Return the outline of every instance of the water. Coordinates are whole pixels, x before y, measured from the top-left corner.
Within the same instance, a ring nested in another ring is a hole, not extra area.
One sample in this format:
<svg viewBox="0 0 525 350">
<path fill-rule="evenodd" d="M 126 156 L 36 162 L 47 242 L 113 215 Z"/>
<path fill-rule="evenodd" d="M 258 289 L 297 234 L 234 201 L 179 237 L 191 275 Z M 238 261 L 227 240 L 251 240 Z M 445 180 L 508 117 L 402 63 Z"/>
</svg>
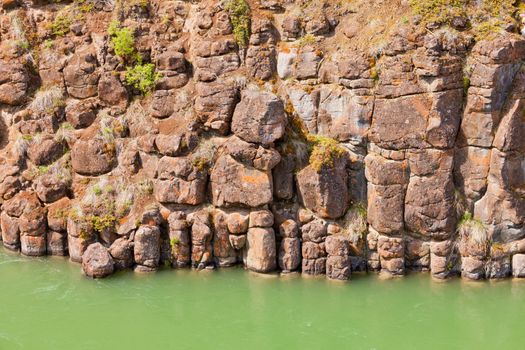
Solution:
<svg viewBox="0 0 525 350">
<path fill-rule="evenodd" d="M 413 274 L 401 279 L 383 280 L 374 275 L 356 276 L 347 284 L 296 276 L 282 278 L 252 274 L 239 268 L 215 271 L 163 270 L 155 274 L 137 275 L 130 271 L 121 272 L 105 280 L 90 280 L 81 275 L 79 266 L 61 258 L 27 258 L 0 249 L 0 349 L 54 349 L 251 349 L 499 349 L 522 348 L 525 337 L 523 322 L 525 315 L 525 281 L 511 281 L 474 283 L 455 279 L 442 283 L 434 281 L 426 274 Z"/>
</svg>

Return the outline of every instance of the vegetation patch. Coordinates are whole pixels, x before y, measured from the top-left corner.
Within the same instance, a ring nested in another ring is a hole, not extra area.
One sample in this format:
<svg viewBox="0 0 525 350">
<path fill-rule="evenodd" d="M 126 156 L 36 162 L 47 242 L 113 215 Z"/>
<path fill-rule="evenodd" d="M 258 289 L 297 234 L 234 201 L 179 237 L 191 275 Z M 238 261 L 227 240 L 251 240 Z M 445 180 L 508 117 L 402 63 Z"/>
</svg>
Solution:
<svg viewBox="0 0 525 350">
<path fill-rule="evenodd" d="M 478 219 L 475 219 L 470 212 L 465 212 L 459 222 L 457 227 L 457 231 L 459 235 L 462 240 L 474 243 L 480 246 L 486 247 L 490 242 L 489 235 L 487 227 Z"/>
<path fill-rule="evenodd" d="M 466 22 L 466 29 L 472 29 L 473 34 L 478 40 L 487 39 L 496 34 L 502 31 L 505 25 L 511 23 L 515 23 L 514 15 L 517 10 L 516 6 L 519 2 L 512 0 L 410 0 L 409 3 L 414 14 L 420 17 L 423 25 L 437 27 L 445 25 L 452 25 L 453 21 L 457 19 L 464 19 Z"/>
<path fill-rule="evenodd" d="M 135 43 L 134 32 L 131 28 L 127 27 L 121 28 L 120 23 L 116 21 L 112 21 L 108 28 L 108 33 L 110 36 L 112 45 L 116 55 L 117 55 L 124 59 L 130 59 L 136 54 L 135 49 Z"/>
<path fill-rule="evenodd" d="M 125 74 L 125 77 L 127 85 L 132 86 L 143 94 L 147 94 L 154 88 L 156 83 L 161 77 L 160 73 L 155 71 L 155 65 L 151 63 L 145 64 L 137 64 L 132 67 L 128 67 Z"/>
<path fill-rule="evenodd" d="M 319 173 L 323 168 L 333 168 L 337 159 L 341 158 L 345 155 L 345 151 L 339 144 L 337 140 L 331 138 L 315 135 L 308 135 L 307 139 L 310 144 L 310 151 L 309 162 L 312 167 Z"/>
<path fill-rule="evenodd" d="M 226 11 L 228 11 L 232 25 L 233 29 L 233 34 L 236 41 L 240 47 L 246 47 L 248 43 L 250 35 L 251 17 L 251 13 L 250 8 L 248 4 L 245 0 L 228 0 L 225 6 Z"/>
</svg>

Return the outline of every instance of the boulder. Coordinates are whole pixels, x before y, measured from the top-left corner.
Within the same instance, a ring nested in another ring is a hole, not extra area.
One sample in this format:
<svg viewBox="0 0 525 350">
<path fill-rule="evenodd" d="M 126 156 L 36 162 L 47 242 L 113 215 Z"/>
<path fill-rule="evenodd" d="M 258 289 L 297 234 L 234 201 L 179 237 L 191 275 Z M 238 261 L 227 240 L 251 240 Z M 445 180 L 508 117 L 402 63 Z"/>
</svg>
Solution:
<svg viewBox="0 0 525 350">
<path fill-rule="evenodd" d="M 132 267 L 134 255 L 133 250 L 133 244 L 127 238 L 123 237 L 117 239 L 113 242 L 108 250 L 109 253 L 113 259 L 115 269 L 119 270 L 126 269 Z"/>
<path fill-rule="evenodd" d="M 161 158 L 157 166 L 157 178 L 154 183 L 154 191 L 155 197 L 159 202 L 164 203 L 184 204 L 195 205 L 202 203 L 206 198 L 206 193 L 207 175 L 203 170 L 194 166 L 189 158 L 179 157 L 175 158 L 166 156 Z"/>
<path fill-rule="evenodd" d="M 524 278 L 525 276 L 525 254 L 514 254 L 512 258 L 512 273 L 513 277 L 518 278 Z"/>
<path fill-rule="evenodd" d="M 114 145 L 106 143 L 103 139 L 93 138 L 91 139 L 81 139 L 75 142 L 71 152 L 72 167 L 75 172 L 82 175 L 91 176 L 98 176 L 110 172 L 116 164 L 116 153 L 114 147 Z"/>
<path fill-rule="evenodd" d="M 236 106 L 232 121 L 232 132 L 242 139 L 248 142 L 259 143 L 263 145 L 269 145 L 281 138 L 285 134 L 286 120 L 283 102 L 275 95 L 271 93 L 248 90 L 243 92 L 241 102 Z"/>
<path fill-rule="evenodd" d="M 207 128 L 217 131 L 222 134 L 227 134 L 230 129 L 230 124 L 235 108 L 235 106 L 239 98 L 239 93 L 237 87 L 231 82 L 227 80 L 219 80 L 219 81 L 208 83 L 197 83 L 195 89 L 196 95 L 194 107 L 198 120 Z"/>
<path fill-rule="evenodd" d="M 46 242 L 47 246 L 46 249 L 48 255 L 61 256 L 65 256 L 68 254 L 67 241 L 67 234 L 64 232 L 50 231 L 46 231 Z"/>
<path fill-rule="evenodd" d="M 154 226 L 141 225 L 135 234 L 134 241 L 134 260 L 137 265 L 136 271 L 141 272 L 147 272 L 154 271 L 159 267 L 160 253 L 160 232 L 158 227 Z"/>
<path fill-rule="evenodd" d="M 348 176 L 345 168 L 346 162 L 342 159 L 334 159 L 334 165 L 331 167 L 324 167 L 318 172 L 311 164 L 296 174 L 297 186 L 297 190 L 303 205 L 323 218 L 337 219 L 343 215 L 348 207 L 349 196 L 348 193 Z"/>
<path fill-rule="evenodd" d="M 326 260 L 326 274 L 327 278 L 334 280 L 340 280 L 344 281 L 349 279 L 351 274 L 351 260 L 349 256 L 329 255 Z"/>
<path fill-rule="evenodd" d="M 297 270 L 301 264 L 301 244 L 299 238 L 284 238 L 281 242 L 279 247 L 279 251 L 278 258 L 279 268 L 285 272 L 289 272 Z"/>
<path fill-rule="evenodd" d="M 98 65 L 96 53 L 93 46 L 88 46 L 86 47 L 82 47 L 76 51 L 74 55 L 69 60 L 64 70 L 64 80 L 68 94 L 75 98 L 82 99 L 97 96 L 99 78 L 100 74 L 98 70 Z"/>
<path fill-rule="evenodd" d="M 247 235 L 247 239 L 245 249 L 244 263 L 247 268 L 255 272 L 266 273 L 270 272 L 276 268 L 277 260 L 275 235 L 273 229 L 269 228 L 249 228 Z"/>
<path fill-rule="evenodd" d="M 254 211 L 250 212 L 249 219 L 249 226 L 250 228 L 255 227 L 272 227 L 274 222 L 274 218 L 272 212 L 268 210 L 257 210 L 259 211 Z"/>
<path fill-rule="evenodd" d="M 113 259 L 106 248 L 102 244 L 98 243 L 94 243 L 89 246 L 84 253 L 82 257 L 82 268 L 84 272 L 88 277 L 97 278 L 103 278 L 108 276 L 112 274 L 114 270 L 114 263 Z"/>
<path fill-rule="evenodd" d="M 273 188 L 271 172 L 267 171 L 262 171 L 255 168 L 249 167 L 235 160 L 230 155 L 222 155 L 216 162 L 212 170 L 210 179 L 211 187 L 212 201 L 215 206 L 222 207 L 226 207 L 238 205 L 252 207 L 258 207 L 271 202 L 273 198 Z"/>
</svg>

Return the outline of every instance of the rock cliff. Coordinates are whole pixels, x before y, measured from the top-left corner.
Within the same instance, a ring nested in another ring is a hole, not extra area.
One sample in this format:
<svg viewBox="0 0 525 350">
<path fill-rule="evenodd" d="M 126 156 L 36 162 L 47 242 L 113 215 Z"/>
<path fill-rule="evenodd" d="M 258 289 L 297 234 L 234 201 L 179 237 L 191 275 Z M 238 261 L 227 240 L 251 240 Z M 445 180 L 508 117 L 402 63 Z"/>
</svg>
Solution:
<svg viewBox="0 0 525 350">
<path fill-rule="evenodd" d="M 196 1 L 158 0 L 0 0 L 0 237 L 5 247 L 30 256 L 67 255 L 91 277 L 103 277 L 124 268 L 153 272 L 162 266 L 204 268 L 225 267 L 239 264 L 259 273 L 296 271 L 345 281 L 355 271 L 376 271 L 401 276 L 409 269 L 424 270 L 441 279 L 456 274 L 472 279 L 525 276 L 525 41 L 519 33 L 521 1 L 415 0 L 208 0 Z"/>
</svg>

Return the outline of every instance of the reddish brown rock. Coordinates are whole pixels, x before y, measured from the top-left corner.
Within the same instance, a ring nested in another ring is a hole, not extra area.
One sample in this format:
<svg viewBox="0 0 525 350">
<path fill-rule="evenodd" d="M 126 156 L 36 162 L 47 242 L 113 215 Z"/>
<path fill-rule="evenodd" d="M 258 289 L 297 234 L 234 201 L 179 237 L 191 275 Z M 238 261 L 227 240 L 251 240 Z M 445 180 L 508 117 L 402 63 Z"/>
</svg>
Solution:
<svg viewBox="0 0 525 350">
<path fill-rule="evenodd" d="M 212 200 L 213 204 L 219 207 L 225 207 L 237 205 L 253 207 L 257 207 L 271 202 L 273 197 L 272 177 L 270 171 L 262 171 L 254 168 L 248 167 L 236 161 L 230 156 L 226 155 L 219 158 L 212 170 L 210 179 Z"/>
<path fill-rule="evenodd" d="M 76 98 L 83 99 L 97 95 L 99 77 L 100 75 L 98 71 L 98 63 L 95 51 L 92 46 L 79 48 L 69 60 L 64 70 L 64 80 L 68 94 Z"/>
<path fill-rule="evenodd" d="M 71 153 L 72 165 L 74 172 L 83 175 L 98 176 L 111 171 L 116 164 L 116 156 L 114 146 L 113 144 L 97 138 L 91 138 L 93 139 L 79 140 L 75 143 Z"/>
<path fill-rule="evenodd" d="M 346 162 L 342 159 L 335 159 L 333 167 L 323 167 L 319 172 L 312 166 L 308 166 L 299 172 L 296 177 L 298 193 L 304 206 L 324 218 L 336 219 L 342 216 L 348 207 L 348 192 L 347 173 L 345 168 Z"/>
<path fill-rule="evenodd" d="M 24 102 L 27 96 L 27 92 L 29 88 L 29 77 L 25 68 L 22 64 L 0 61 L 0 104 L 14 105 L 18 105 Z"/>
<path fill-rule="evenodd" d="M 236 106 L 232 121 L 232 132 L 242 139 L 248 142 L 259 143 L 263 145 L 269 145 L 282 137 L 285 131 L 286 122 L 283 102 L 276 96 L 270 93 L 247 90 L 243 92 L 241 102 Z"/>
<path fill-rule="evenodd" d="M 114 263 L 113 259 L 106 248 L 99 243 L 94 243 L 89 246 L 86 250 L 82 258 L 82 268 L 84 272 L 88 277 L 97 278 L 103 278 L 108 276 L 112 274 L 114 270 Z"/>
<path fill-rule="evenodd" d="M 159 267 L 160 253 L 160 232 L 157 226 L 141 225 L 135 234 L 134 241 L 134 260 L 137 265 L 135 270 L 139 272 L 149 272 L 154 271 Z"/>
<path fill-rule="evenodd" d="M 162 157 L 157 166 L 157 179 L 154 184 L 154 191 L 156 199 L 162 203 L 171 203 L 196 205 L 201 203 L 205 200 L 206 192 L 207 177 L 204 171 L 194 166 L 189 158 L 177 157 L 179 158 L 167 157 Z"/>
<path fill-rule="evenodd" d="M 133 244 L 127 238 L 123 237 L 115 240 L 111 245 L 108 251 L 112 258 L 114 262 L 114 266 L 116 270 L 126 269 L 132 267 L 134 255 L 133 250 Z"/>
<path fill-rule="evenodd" d="M 250 228 L 248 231 L 244 259 L 246 267 L 252 271 L 264 273 L 270 272 L 276 268 L 277 263 L 275 234 L 272 228 Z"/>
</svg>

